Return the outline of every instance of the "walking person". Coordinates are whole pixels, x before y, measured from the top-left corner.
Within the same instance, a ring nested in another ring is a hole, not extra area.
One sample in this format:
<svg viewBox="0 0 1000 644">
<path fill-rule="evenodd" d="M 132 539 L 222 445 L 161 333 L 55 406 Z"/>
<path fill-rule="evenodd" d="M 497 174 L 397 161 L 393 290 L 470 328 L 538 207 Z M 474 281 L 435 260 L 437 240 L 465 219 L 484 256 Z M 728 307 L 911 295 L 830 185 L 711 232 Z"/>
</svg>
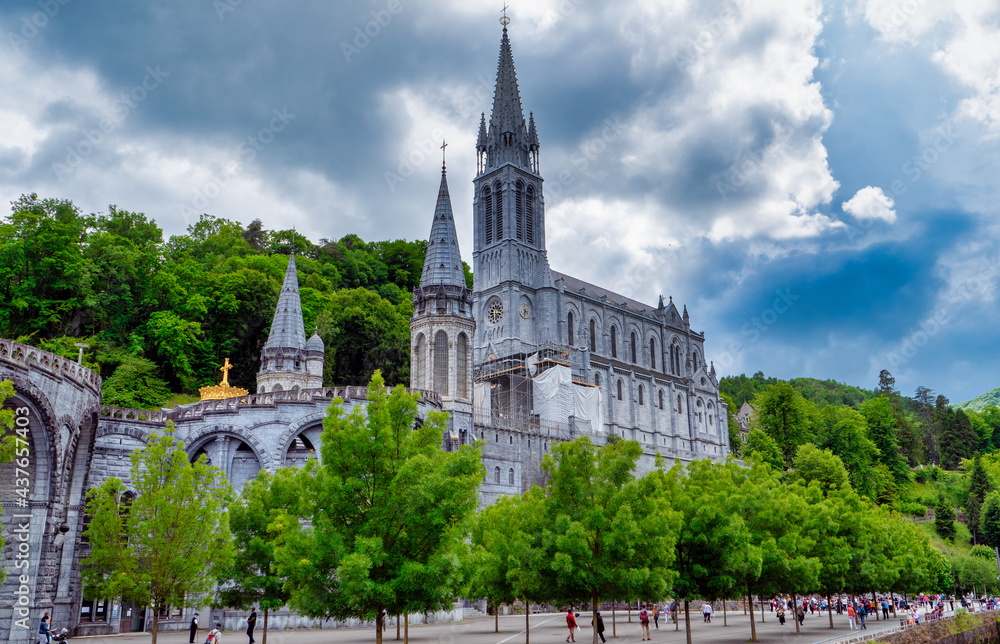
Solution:
<svg viewBox="0 0 1000 644">
<path fill-rule="evenodd" d="M 603 619 L 599 611 L 595 612 L 595 617 L 592 621 L 592 626 L 596 621 L 596 626 L 597 632 L 603 644 L 606 640 L 604 633 L 605 631 L 605 627 Z"/>
<path fill-rule="evenodd" d="M 881 602 L 883 617 L 887 621 L 889 618 L 889 607 L 888 603 L 884 597 Z"/>
<path fill-rule="evenodd" d="M 858 606 L 856 613 L 859 624 L 861 629 L 865 630 L 867 629 L 866 624 L 867 611 L 863 603 Z"/>
<path fill-rule="evenodd" d="M 577 627 L 577 623 L 572 606 L 570 606 L 567 613 L 566 619 L 569 632 L 566 642 L 575 642 L 575 631 Z"/>
<path fill-rule="evenodd" d="M 199 613 L 195 612 L 190 624 L 190 631 L 189 644 L 195 644 L 195 640 L 198 629 L 199 617 Z"/>
<path fill-rule="evenodd" d="M 711 604 L 706 602 L 704 610 L 707 623 L 711 623 L 711 620 L 713 612 L 713 608 Z"/>
<path fill-rule="evenodd" d="M 847 605 L 847 613 L 849 621 L 850 629 L 852 631 L 856 629 L 856 614 L 853 606 L 850 602 Z"/>
<path fill-rule="evenodd" d="M 658 630 L 658 618 L 660 613 L 660 609 L 658 603 L 655 603 L 653 610 L 653 619 L 654 625 L 656 630 Z"/>
<path fill-rule="evenodd" d="M 800 626 L 804 625 L 805 611 L 803 604 L 799 604 L 797 610 L 797 615 L 798 621 Z"/>
<path fill-rule="evenodd" d="M 252 605 L 251 612 L 247 619 L 247 628 L 246 633 L 249 638 L 249 644 L 254 644 L 255 641 L 253 635 L 257 619 L 256 609 Z"/>
<path fill-rule="evenodd" d="M 642 641 L 652 640 L 649 627 L 650 621 L 649 611 L 648 610 L 647 605 L 643 604 L 639 613 L 641 636 L 642 634 Z"/>
<path fill-rule="evenodd" d="M 779 603 L 777 610 L 776 615 L 781 625 L 785 625 L 785 612 L 783 607 Z"/>
<path fill-rule="evenodd" d="M 678 604 L 676 599 L 672 599 L 670 606 L 670 612 L 672 619 L 673 623 L 677 624 L 678 617 L 677 612 Z"/>
<path fill-rule="evenodd" d="M 206 644 L 221 644 L 221 629 L 222 625 L 221 622 L 217 622 L 214 628 L 210 631 L 205 643 Z"/>
<path fill-rule="evenodd" d="M 49 644 L 51 639 L 49 619 L 49 614 L 46 612 L 41 618 L 38 634 L 38 644 Z"/>
</svg>

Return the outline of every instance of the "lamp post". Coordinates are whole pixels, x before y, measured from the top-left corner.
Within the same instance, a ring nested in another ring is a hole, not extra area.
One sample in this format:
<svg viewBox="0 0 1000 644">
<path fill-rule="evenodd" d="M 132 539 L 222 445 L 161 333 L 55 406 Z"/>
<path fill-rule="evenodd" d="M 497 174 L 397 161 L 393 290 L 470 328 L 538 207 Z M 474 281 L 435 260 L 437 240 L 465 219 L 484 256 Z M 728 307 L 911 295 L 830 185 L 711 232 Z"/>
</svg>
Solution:
<svg viewBox="0 0 1000 644">
<path fill-rule="evenodd" d="M 83 353 L 84 349 L 89 348 L 89 344 L 85 343 L 76 343 L 73 345 L 79 349 L 78 360 L 78 364 L 82 365 L 82 361 Z"/>
</svg>

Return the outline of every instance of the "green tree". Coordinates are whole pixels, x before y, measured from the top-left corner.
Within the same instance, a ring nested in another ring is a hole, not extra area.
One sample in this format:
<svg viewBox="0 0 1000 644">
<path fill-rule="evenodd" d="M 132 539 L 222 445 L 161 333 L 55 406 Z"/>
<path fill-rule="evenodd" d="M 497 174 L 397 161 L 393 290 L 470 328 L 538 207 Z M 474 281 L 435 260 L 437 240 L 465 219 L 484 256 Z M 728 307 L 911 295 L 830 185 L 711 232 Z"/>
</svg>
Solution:
<svg viewBox="0 0 1000 644">
<path fill-rule="evenodd" d="M 976 454 L 970 476 L 970 484 L 966 504 L 966 512 L 968 516 L 968 524 L 974 543 L 978 543 L 980 539 L 979 529 L 981 509 L 987 495 L 992 488 L 989 478 L 980 456 Z"/>
<path fill-rule="evenodd" d="M 553 598 L 568 603 L 589 604 L 595 612 L 600 602 L 620 596 L 662 597 L 675 577 L 672 567 L 680 515 L 670 507 L 664 488 L 665 481 L 662 475 L 635 478 L 633 471 L 643 450 L 637 442 L 624 440 L 598 448 L 585 436 L 570 442 L 556 444 L 543 459 L 542 468 L 550 476 L 548 530 L 544 536 L 551 563 L 549 586 Z M 596 624 L 592 634 L 597 639 Z"/>
<path fill-rule="evenodd" d="M 377 643 L 382 642 L 383 608 L 391 614 L 429 611 L 450 604 L 457 594 L 461 567 L 455 553 L 466 537 L 464 523 L 476 509 L 483 468 L 479 450 L 469 445 L 449 454 L 439 448 L 448 415 L 432 411 L 416 428 L 417 398 L 399 386 L 388 392 L 380 374 L 376 372 L 368 386 L 367 404 L 346 413 L 339 398 L 333 401 L 323 424 L 321 463 L 310 462 L 297 476 L 300 504 L 277 520 L 283 530 L 276 553 L 279 575 L 287 576 L 291 607 L 310 617 L 375 619 Z"/>
<path fill-rule="evenodd" d="M 741 454 L 742 444 L 740 433 L 740 426 L 739 422 L 736 418 L 735 413 L 738 409 L 735 405 L 731 397 L 725 394 L 719 394 L 726 405 L 728 434 L 730 452 L 734 455 L 738 456 Z"/>
<path fill-rule="evenodd" d="M 23 450 L 24 441 L 28 439 L 27 428 L 15 428 L 15 411 L 11 409 L 4 409 L 4 404 L 6 400 L 16 394 L 11 380 L 0 381 L 0 433 L 3 437 L 0 441 L 0 464 L 7 463 L 16 457 L 19 441 Z M 0 532 L 0 551 L 4 550 L 5 540 L 2 532 Z M 0 567 L 0 584 L 6 579 L 6 571 Z M 16 430 L 12 434 L 6 435 L 7 430 Z"/>
<path fill-rule="evenodd" d="M 545 571 L 549 560 L 541 542 L 546 523 L 547 499 L 542 488 L 534 487 L 523 495 L 502 497 L 494 504 L 483 509 L 475 519 L 471 535 L 473 550 L 470 562 L 472 570 L 470 574 L 471 596 L 485 597 L 495 616 L 495 631 L 498 632 L 498 616 L 501 605 L 511 605 L 520 598 L 528 607 L 532 601 L 540 602 L 546 599 Z M 526 611 L 526 621 L 530 615 L 530 611 Z M 531 631 L 526 627 L 526 635 Z"/>
<path fill-rule="evenodd" d="M 978 438 L 973 430 L 968 416 L 962 410 L 954 411 L 949 409 L 945 412 L 940 412 L 941 423 L 940 446 L 942 467 L 949 470 L 957 470 L 960 466 L 963 459 L 972 458 L 976 452 L 978 442 Z"/>
<path fill-rule="evenodd" d="M 865 417 L 858 411 L 848 407 L 829 405 L 821 410 L 817 433 L 817 446 L 831 451 L 840 458 L 847 469 L 851 485 L 858 493 L 867 498 L 875 499 L 876 493 L 873 476 L 875 465 L 878 461 L 879 453 L 878 449 L 869 437 Z"/>
<path fill-rule="evenodd" d="M 691 642 L 689 599 L 700 598 L 712 600 L 735 597 L 742 576 L 760 574 L 760 550 L 751 543 L 751 534 L 733 502 L 739 497 L 733 494 L 742 476 L 736 463 L 720 464 L 702 460 L 693 462 L 685 466 L 675 466 L 667 476 L 670 506 L 681 512 L 680 530 L 676 541 L 674 569 L 678 576 L 674 583 L 674 592 L 684 600 L 685 622 L 687 641 Z"/>
<path fill-rule="evenodd" d="M 795 452 L 800 445 L 812 439 L 815 407 L 807 401 L 786 382 L 779 382 L 756 396 L 753 403 L 756 413 L 753 423 L 755 427 L 764 431 L 775 441 L 782 452 L 786 465 L 791 465 Z"/>
<path fill-rule="evenodd" d="M 840 489 L 844 486 L 849 484 L 847 471 L 839 457 L 829 450 L 821 450 L 811 443 L 807 443 L 799 447 L 793 462 L 794 473 L 807 484 L 816 481 L 825 493 Z"/>
<path fill-rule="evenodd" d="M 935 509 L 935 530 L 943 539 L 950 540 L 954 539 L 956 534 L 955 519 L 955 513 L 950 503 L 949 504 L 946 500 L 942 493 L 938 499 Z"/>
<path fill-rule="evenodd" d="M 749 458 L 754 458 L 769 465 L 778 471 L 784 470 L 785 466 L 785 462 L 781 449 L 773 438 L 761 429 L 752 429 L 749 433 L 743 445 L 743 455 Z"/>
<path fill-rule="evenodd" d="M 291 508 L 296 506 L 298 487 L 295 469 L 281 468 L 273 475 L 265 470 L 260 472 L 257 478 L 244 484 L 239 497 L 229 504 L 230 527 L 233 535 L 235 555 L 230 565 L 221 571 L 215 605 L 245 610 L 258 605 L 264 612 L 262 644 L 266 644 L 270 610 L 279 609 L 289 601 L 289 594 L 284 585 L 287 580 L 275 572 L 276 562 L 274 554 L 276 533 L 274 523 Z"/>
<path fill-rule="evenodd" d="M 979 531 L 985 544 L 992 548 L 1000 548 L 1000 492 L 994 490 L 987 495 L 982 508 L 980 522 Z"/>
<path fill-rule="evenodd" d="M 159 378 L 156 363 L 141 357 L 127 354 L 122 357 L 121 362 L 112 375 L 103 381 L 102 390 L 102 403 L 115 406 L 145 409 L 155 409 L 160 407 L 171 394 L 166 382 Z"/>
<path fill-rule="evenodd" d="M 878 460 L 888 468 L 897 482 L 908 481 L 908 467 L 900 452 L 895 430 L 896 423 L 891 403 L 888 397 L 880 397 L 863 403 L 860 410 L 866 421 L 869 436 L 878 450 Z"/>
<path fill-rule="evenodd" d="M 146 447 L 132 453 L 130 474 L 135 494 L 134 501 L 120 478 L 111 477 L 88 493 L 87 514 L 91 519 L 85 534 L 91 545 L 90 555 L 81 562 L 84 584 L 91 594 L 120 598 L 150 607 L 153 611 L 152 643 L 157 641 L 160 612 L 167 607 L 201 606 L 212 591 L 218 572 L 229 564 L 233 555 L 226 507 L 231 497 L 231 489 L 220 469 L 206 464 L 203 459 L 192 464 L 182 445 L 173 437 L 173 425 L 169 423 L 163 434 L 152 436 Z"/>
</svg>

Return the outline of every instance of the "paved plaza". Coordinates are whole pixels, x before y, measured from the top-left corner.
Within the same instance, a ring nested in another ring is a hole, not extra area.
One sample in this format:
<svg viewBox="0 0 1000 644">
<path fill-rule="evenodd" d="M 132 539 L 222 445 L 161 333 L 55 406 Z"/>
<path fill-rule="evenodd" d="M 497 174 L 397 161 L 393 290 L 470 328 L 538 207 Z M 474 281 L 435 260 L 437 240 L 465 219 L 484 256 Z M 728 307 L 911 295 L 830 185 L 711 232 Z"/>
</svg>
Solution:
<svg viewBox="0 0 1000 644">
<path fill-rule="evenodd" d="M 517 644 L 525 642 L 524 615 L 499 618 L 500 633 L 495 633 L 493 617 L 469 619 L 457 623 L 410 626 L 409 641 L 416 644 Z M 800 636 L 796 637 L 794 624 L 789 620 L 781 627 L 772 612 L 765 613 L 766 623 L 756 625 L 760 643 L 770 644 L 794 642 L 810 644 L 850 632 L 846 616 L 834 615 L 835 629 L 830 630 L 827 614 L 807 616 Z M 703 623 L 701 614 L 692 612 L 692 642 L 743 644 L 750 639 L 749 618 L 740 611 L 728 615 L 728 626 L 724 626 L 721 612 L 715 616 L 711 624 Z M 370 643 L 376 641 L 373 629 L 328 629 L 324 630 L 273 631 L 268 634 L 268 644 Z M 567 638 L 564 614 L 538 614 L 531 617 L 530 643 L 558 644 Z M 609 642 L 641 642 L 637 613 L 633 612 L 632 623 L 628 623 L 626 613 L 618 613 L 617 638 L 612 637 L 611 614 L 606 615 L 606 635 Z M 103 642 L 111 644 L 146 644 L 152 639 L 148 632 L 105 637 L 73 638 L 91 644 Z M 653 643 L 685 644 L 686 640 L 683 626 L 678 630 L 660 620 L 660 629 L 651 628 Z M 187 644 L 189 635 L 185 632 L 160 633 L 157 644 Z M 244 632 L 225 632 L 221 644 L 246 644 L 248 640 Z M 582 612 L 579 622 L 587 627 L 576 633 L 576 642 L 590 642 L 589 618 Z M 898 620 L 884 621 L 869 620 L 869 631 L 896 625 Z M 384 642 L 394 642 L 396 631 L 394 625 L 385 632 Z M 255 634 L 256 644 L 262 644 L 262 633 L 259 628 Z M 203 643 L 208 631 L 199 631 L 198 644 Z"/>
</svg>

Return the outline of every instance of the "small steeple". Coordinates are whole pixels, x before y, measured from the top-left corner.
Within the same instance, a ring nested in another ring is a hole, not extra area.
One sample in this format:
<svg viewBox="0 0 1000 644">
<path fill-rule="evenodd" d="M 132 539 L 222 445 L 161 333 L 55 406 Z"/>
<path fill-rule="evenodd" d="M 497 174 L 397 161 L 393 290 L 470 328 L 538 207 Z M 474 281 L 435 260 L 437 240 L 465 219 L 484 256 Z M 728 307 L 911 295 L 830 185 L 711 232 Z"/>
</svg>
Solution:
<svg viewBox="0 0 1000 644">
<path fill-rule="evenodd" d="M 685 303 L 683 310 L 683 319 L 686 324 L 689 323 L 689 316 L 688 311 Z"/>
<path fill-rule="evenodd" d="M 477 151 L 485 152 L 487 147 L 488 140 L 487 139 L 487 130 L 485 117 L 485 113 L 481 113 L 481 120 L 477 142 Z"/>
<path fill-rule="evenodd" d="M 532 171 L 532 165 L 529 159 L 529 135 L 524 118 L 508 31 L 505 23 L 501 43 L 494 100 L 488 133 L 484 169 L 493 169 L 509 162 L 523 169 Z"/>
<path fill-rule="evenodd" d="M 443 163 L 441 182 L 420 284 L 421 287 L 436 285 L 451 285 L 465 288 L 465 279 L 446 175 L 446 170 Z"/>
<path fill-rule="evenodd" d="M 306 342 L 296 269 L 294 250 L 293 246 L 268 338 L 264 349 L 275 348 L 289 348 L 304 349 Z"/>
<path fill-rule="evenodd" d="M 662 311 L 665 307 L 664 298 L 663 300 L 662 293 L 659 297 L 658 305 L 657 310 Z"/>
<path fill-rule="evenodd" d="M 528 138 L 529 150 L 536 151 L 539 146 L 538 136 L 532 112 L 529 116 Z"/>
</svg>

